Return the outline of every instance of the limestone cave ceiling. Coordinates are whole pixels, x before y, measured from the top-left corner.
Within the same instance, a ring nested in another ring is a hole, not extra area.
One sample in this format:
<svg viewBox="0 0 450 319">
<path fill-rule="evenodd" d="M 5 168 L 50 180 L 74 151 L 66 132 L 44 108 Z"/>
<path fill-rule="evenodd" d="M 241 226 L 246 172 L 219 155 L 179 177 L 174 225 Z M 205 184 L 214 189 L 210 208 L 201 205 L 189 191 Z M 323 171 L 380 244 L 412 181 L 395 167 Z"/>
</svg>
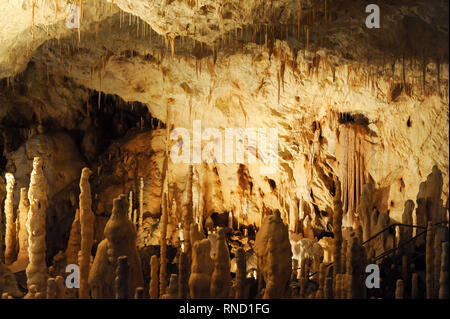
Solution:
<svg viewBox="0 0 450 319">
<path fill-rule="evenodd" d="M 113 199 L 122 193 L 139 192 L 140 177 L 144 180 L 144 217 L 160 216 L 162 173 L 169 176 L 169 205 L 175 212 L 167 233 L 174 232 L 180 217 L 189 165 L 169 165 L 164 173 L 165 150 L 176 142 L 167 145 L 167 131 L 179 127 L 192 130 L 194 120 L 201 120 L 202 128 L 277 128 L 279 170 L 274 174 L 259 174 L 259 164 L 195 164 L 194 189 L 197 222 L 204 221 L 209 215 L 240 211 L 244 224 L 260 224 L 260 212 L 267 208 L 279 208 L 283 219 L 293 229 L 308 214 L 316 235 L 333 230 L 329 220 L 333 205 L 333 178 L 338 176 L 343 187 L 344 211 L 355 212 L 364 183 L 374 183 L 381 211 L 389 211 L 393 220 L 400 220 L 406 200 L 416 199 L 420 185 L 436 166 L 443 174 L 442 201 L 448 199 L 449 143 L 448 1 L 379 1 L 382 16 L 380 29 L 369 29 L 364 25 L 366 1 L 282 0 L 85 0 L 81 1 L 1 0 L 0 5 L 0 91 L 1 171 L 14 173 L 17 185 L 14 198 L 17 205 L 21 187 L 28 187 L 33 157 L 42 155 L 48 184 L 52 223 L 62 225 L 49 234 L 55 238 L 66 237 L 73 218 L 81 169 L 87 165 L 92 169 L 93 210 L 100 230 L 111 212 Z M 80 28 L 67 28 L 67 9 L 71 3 L 81 7 Z M 156 226 L 148 221 L 148 233 L 138 240 L 150 244 L 159 239 L 150 235 Z M 57 244 L 49 255 L 66 248 Z M 5 194 L 5 181 L 0 181 L 0 193 Z M 343 223 L 352 224 L 350 216 Z M 71 211 L 68 219 L 64 210 Z"/>
</svg>

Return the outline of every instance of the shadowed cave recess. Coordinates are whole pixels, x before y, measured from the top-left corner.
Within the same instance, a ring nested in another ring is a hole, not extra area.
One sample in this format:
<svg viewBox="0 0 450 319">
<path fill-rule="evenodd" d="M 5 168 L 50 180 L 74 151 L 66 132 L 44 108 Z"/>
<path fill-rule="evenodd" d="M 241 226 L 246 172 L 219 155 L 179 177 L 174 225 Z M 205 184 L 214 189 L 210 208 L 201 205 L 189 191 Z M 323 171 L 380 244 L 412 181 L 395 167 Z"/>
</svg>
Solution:
<svg viewBox="0 0 450 319">
<path fill-rule="evenodd" d="M 94 0 L 21 0 L 0 2 L 0 292 L 2 299 L 150 299 L 256 299 L 267 298 L 318 299 L 448 299 L 449 135 L 448 0 L 379 0 L 380 28 L 367 28 L 366 0 Z M 368 287 L 366 266 L 377 265 L 381 284 L 379 288 Z M 245 132 L 230 145 L 225 142 L 228 129 Z M 276 132 L 275 148 L 265 147 L 271 132 Z M 74 274 L 79 277 L 79 287 L 69 286 Z M 265 138 L 250 132 L 262 129 Z M 232 161 L 223 160 L 232 148 Z M 241 147 L 245 156 L 242 161 L 237 158 Z M 174 160 L 186 154 L 188 161 Z"/>
</svg>

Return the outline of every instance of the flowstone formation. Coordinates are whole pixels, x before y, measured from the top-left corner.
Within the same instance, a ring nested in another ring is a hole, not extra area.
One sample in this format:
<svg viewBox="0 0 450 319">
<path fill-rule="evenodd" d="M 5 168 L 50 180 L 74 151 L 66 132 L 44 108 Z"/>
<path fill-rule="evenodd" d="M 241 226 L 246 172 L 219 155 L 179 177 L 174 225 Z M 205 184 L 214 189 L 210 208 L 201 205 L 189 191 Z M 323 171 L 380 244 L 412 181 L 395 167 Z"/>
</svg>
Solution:
<svg viewBox="0 0 450 319">
<path fill-rule="evenodd" d="M 368 3 L 362 0 L 54 0 L 0 0 L 0 298 L 53 299 L 135 298 L 140 299 L 246 298 L 341 299 L 448 299 L 449 183 L 449 100 L 448 1 L 434 0 L 373 1 L 372 7 L 380 9 L 380 28 L 368 26 Z M 367 265 L 380 269 L 380 289 L 369 289 L 365 284 Z"/>
</svg>

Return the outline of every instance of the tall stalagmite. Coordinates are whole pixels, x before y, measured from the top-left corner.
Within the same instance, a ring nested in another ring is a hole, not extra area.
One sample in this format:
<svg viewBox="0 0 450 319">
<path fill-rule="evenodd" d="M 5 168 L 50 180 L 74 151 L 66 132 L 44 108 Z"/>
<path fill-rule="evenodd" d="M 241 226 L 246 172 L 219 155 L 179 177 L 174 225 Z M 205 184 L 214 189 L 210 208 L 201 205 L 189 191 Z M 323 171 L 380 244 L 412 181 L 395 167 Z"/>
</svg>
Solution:
<svg viewBox="0 0 450 319">
<path fill-rule="evenodd" d="M 160 251 L 160 263 L 161 261 L 160 272 L 159 274 L 160 276 L 159 282 L 160 286 L 159 291 L 161 296 L 165 294 L 165 291 L 167 284 L 167 237 L 166 239 L 167 233 L 168 216 L 167 193 L 163 193 L 163 199 L 161 205 L 161 210 L 162 212 L 160 224 L 161 222 Z"/>
<path fill-rule="evenodd" d="M 149 293 L 150 299 L 158 299 L 159 295 L 159 275 L 158 277 L 159 271 L 159 260 L 157 256 L 156 255 L 152 255 L 150 261 L 150 268 L 151 266 L 150 272 L 151 270 L 150 276 Z"/>
<path fill-rule="evenodd" d="M 17 255 L 16 246 L 16 228 L 14 220 L 14 208 L 13 197 L 15 180 L 14 176 L 10 173 L 5 173 L 6 183 L 6 197 L 4 206 L 5 220 L 5 254 L 4 256 L 5 264 L 8 265 L 12 264 L 16 259 Z"/>
<path fill-rule="evenodd" d="M 26 269 L 27 281 L 28 289 L 34 284 L 37 292 L 44 296 L 46 295 L 47 281 L 46 248 L 46 210 L 48 206 L 47 195 L 47 186 L 42 167 L 42 159 L 36 156 L 33 161 L 33 169 L 31 173 L 28 195 L 30 206 L 28 214 L 27 225 L 29 249 L 28 251 L 29 259 L 29 263 Z"/>
<path fill-rule="evenodd" d="M 83 168 L 80 181 L 80 193 L 79 197 L 80 213 L 81 244 L 80 269 L 80 281 L 79 298 L 86 299 L 90 297 L 89 290 L 89 283 L 88 283 L 91 254 L 94 238 L 94 222 L 95 218 L 92 209 L 91 187 L 90 186 L 89 178 L 92 172 L 89 168 Z"/>
<path fill-rule="evenodd" d="M 28 254 L 28 233 L 26 225 L 28 216 L 28 212 L 30 207 L 29 202 L 27 195 L 27 189 L 22 187 L 20 191 L 20 195 L 19 206 L 17 212 L 16 225 L 18 237 L 18 253 L 16 262 L 13 265 L 15 269 L 25 269 L 25 268 L 29 261 Z"/>
<path fill-rule="evenodd" d="M 434 294 L 435 290 L 433 289 L 434 285 L 434 250 L 433 252 L 434 246 L 434 228 L 431 221 L 429 221 L 428 224 L 426 236 L 426 295 L 427 299 L 434 299 Z"/>
<path fill-rule="evenodd" d="M 255 250 L 258 260 L 258 266 L 266 283 L 266 288 L 264 294 L 264 298 L 281 298 L 285 296 L 292 269 L 292 253 L 287 226 L 283 223 L 279 211 L 276 210 L 270 215 L 265 216 L 263 223 L 256 236 L 255 243 Z"/>
<path fill-rule="evenodd" d="M 81 249 L 81 234 L 80 217 L 80 213 L 79 209 L 76 209 L 75 217 L 72 223 L 67 246 L 65 253 L 66 259 L 66 264 L 76 264 L 78 259 L 78 253 Z"/>
<path fill-rule="evenodd" d="M 343 215 L 341 196 L 341 183 L 336 177 L 334 180 L 335 195 L 333 201 L 334 206 L 333 211 L 333 219 L 334 239 L 334 249 L 333 256 L 334 262 L 333 269 L 334 287 L 333 291 L 335 291 L 337 287 L 337 283 L 336 282 L 337 278 L 337 274 L 341 274 L 341 257 L 342 235 L 342 213 Z"/>
</svg>

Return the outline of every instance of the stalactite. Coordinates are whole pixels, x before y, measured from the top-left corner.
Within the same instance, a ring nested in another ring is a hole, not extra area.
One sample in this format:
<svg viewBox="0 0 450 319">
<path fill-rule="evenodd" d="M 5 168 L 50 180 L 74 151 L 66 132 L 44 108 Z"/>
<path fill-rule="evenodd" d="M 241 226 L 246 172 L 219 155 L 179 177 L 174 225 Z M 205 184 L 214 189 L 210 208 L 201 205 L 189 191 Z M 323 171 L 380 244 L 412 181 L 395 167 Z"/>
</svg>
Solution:
<svg viewBox="0 0 450 319">
<path fill-rule="evenodd" d="M 36 0 L 32 0 L 32 28 L 31 26 L 32 30 L 32 38 L 34 41 L 35 36 L 34 29 L 35 11 L 36 4 Z"/>
<path fill-rule="evenodd" d="M 15 179 L 11 173 L 5 173 L 6 185 L 6 195 L 4 207 L 5 219 L 5 246 L 6 246 L 4 259 L 6 265 L 10 265 L 15 261 L 17 256 L 16 245 L 16 228 L 14 220 L 14 216 L 13 199 Z"/>
<path fill-rule="evenodd" d="M 150 262 L 151 270 L 151 276 L 149 292 L 150 299 L 158 299 L 159 297 L 159 275 L 158 277 L 159 269 L 159 260 L 157 256 L 156 255 L 152 255 Z"/>
<path fill-rule="evenodd" d="M 117 264 L 115 274 L 115 299 L 129 299 L 129 292 L 128 283 L 129 269 L 128 260 L 127 256 L 121 256 L 117 258 Z"/>
<path fill-rule="evenodd" d="M 28 197 L 30 203 L 30 207 L 26 226 L 29 236 L 28 240 L 29 246 L 28 255 L 29 253 L 29 263 L 26 269 L 27 281 L 27 286 L 30 288 L 33 284 L 36 288 L 36 291 L 45 296 L 47 283 L 46 248 L 46 210 L 48 206 L 46 186 L 46 182 L 42 168 L 42 159 L 36 156 L 33 161 L 33 169 L 31 173 Z"/>
<path fill-rule="evenodd" d="M 91 252 L 94 241 L 94 222 L 95 218 L 91 208 L 92 206 L 91 187 L 89 182 L 89 178 L 92 172 L 89 168 L 83 168 L 80 180 L 80 192 L 79 199 L 81 242 L 80 274 L 80 280 L 79 299 L 89 299 L 89 286 L 88 282 L 90 261 L 91 257 Z"/>
<path fill-rule="evenodd" d="M 441 252 L 442 250 L 441 257 L 440 279 L 439 282 L 439 299 L 449 299 L 449 246 L 448 242 L 444 242 L 446 243 L 442 243 Z"/>
<path fill-rule="evenodd" d="M 434 277 L 433 273 L 434 269 L 433 247 L 434 241 L 434 229 L 432 225 L 432 222 L 428 222 L 426 237 L 426 299 L 434 299 L 434 291 L 433 287 L 434 281 Z"/>
<path fill-rule="evenodd" d="M 230 286 L 231 282 L 230 269 L 230 259 L 228 247 L 226 242 L 224 229 L 221 227 L 218 231 L 218 236 L 216 244 L 216 256 L 214 262 L 214 271 L 212 272 L 210 294 L 212 298 L 224 299 L 229 297 Z"/>
</svg>

